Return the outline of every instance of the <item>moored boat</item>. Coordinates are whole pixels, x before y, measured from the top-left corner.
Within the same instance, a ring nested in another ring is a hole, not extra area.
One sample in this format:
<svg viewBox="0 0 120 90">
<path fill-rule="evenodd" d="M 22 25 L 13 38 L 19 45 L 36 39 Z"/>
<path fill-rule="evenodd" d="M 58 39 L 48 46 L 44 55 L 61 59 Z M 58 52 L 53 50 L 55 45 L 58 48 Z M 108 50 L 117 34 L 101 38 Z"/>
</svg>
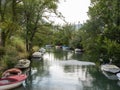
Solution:
<svg viewBox="0 0 120 90">
<path fill-rule="evenodd" d="M 19 60 L 15 67 L 16 68 L 22 69 L 27 68 L 30 66 L 30 60 L 26 59 L 22 59 L 20 60 Z"/>
<path fill-rule="evenodd" d="M 40 52 L 43 54 L 47 51 L 46 50 L 45 48 L 40 48 L 39 51 Z"/>
<path fill-rule="evenodd" d="M 83 49 L 77 48 L 76 47 L 74 51 L 76 52 L 74 53 L 79 53 L 83 52 Z"/>
<path fill-rule="evenodd" d="M 22 74 L 22 71 L 20 69 L 16 68 L 12 68 L 7 70 L 2 74 L 3 79 L 5 77 L 16 75 L 18 75 Z"/>
<path fill-rule="evenodd" d="M 66 46 L 62 46 L 63 51 L 67 51 L 71 49 L 70 48 Z"/>
<path fill-rule="evenodd" d="M 63 47 L 60 45 L 56 45 L 55 48 L 57 49 L 61 49 Z"/>
<path fill-rule="evenodd" d="M 32 55 L 33 58 L 42 58 L 42 55 L 44 55 L 40 52 L 34 52 Z"/>
<path fill-rule="evenodd" d="M 109 64 L 104 64 L 106 65 L 101 65 L 101 70 L 112 73 L 116 73 L 120 71 L 120 68 L 115 65 Z"/>
<path fill-rule="evenodd" d="M 21 74 L 21 75 L 10 76 L 10 77 L 0 79 L 0 90 L 6 90 L 15 88 L 21 85 L 23 82 L 27 77 L 25 74 Z"/>
</svg>

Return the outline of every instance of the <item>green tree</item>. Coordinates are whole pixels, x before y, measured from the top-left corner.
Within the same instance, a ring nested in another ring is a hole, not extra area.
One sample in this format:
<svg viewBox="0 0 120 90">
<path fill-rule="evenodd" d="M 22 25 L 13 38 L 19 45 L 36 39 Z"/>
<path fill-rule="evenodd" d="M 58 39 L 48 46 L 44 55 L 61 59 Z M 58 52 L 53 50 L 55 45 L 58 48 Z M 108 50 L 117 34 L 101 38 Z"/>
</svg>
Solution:
<svg viewBox="0 0 120 90">
<path fill-rule="evenodd" d="M 96 52 L 99 58 L 100 57 L 105 58 L 107 55 L 107 59 L 112 58 L 114 63 L 114 61 L 119 61 L 119 57 L 120 58 L 117 54 L 118 53 L 120 53 L 118 49 L 118 52 L 117 49 L 119 48 L 120 40 L 120 36 L 119 38 L 120 32 L 120 12 L 120 4 L 119 0 L 110 0 L 112 1 L 106 0 L 91 0 L 91 7 L 90 5 L 88 14 L 90 18 L 84 25 L 82 29 L 83 30 L 82 39 L 83 45 L 86 50 L 86 51 L 91 52 Z M 113 47 L 117 52 L 116 53 L 114 52 Z M 105 48 L 105 47 L 109 47 L 110 48 Z"/>
<path fill-rule="evenodd" d="M 17 22 L 17 9 L 16 11 L 17 7 L 17 5 L 20 3 L 16 0 L 0 0 L 0 22 L 1 36 L 1 42 L 3 47 L 7 46 L 6 45 L 7 40 L 9 40 L 12 35 L 13 37 L 13 33 L 14 35 L 15 33 L 19 28 L 19 26 Z"/>
<path fill-rule="evenodd" d="M 54 13 L 56 12 L 57 4 L 58 0 L 33 0 L 35 1 L 31 0 L 23 0 L 23 4 L 24 10 L 23 9 L 24 13 L 23 11 L 24 16 L 23 21 L 24 19 L 24 25 L 25 29 L 24 27 L 25 34 L 24 32 L 25 36 L 26 44 L 26 49 L 27 51 L 31 51 L 32 49 L 33 40 L 37 31 L 41 29 L 41 27 L 45 25 L 46 23 L 45 19 L 49 18 L 48 17 L 45 13 L 47 12 Z"/>
</svg>

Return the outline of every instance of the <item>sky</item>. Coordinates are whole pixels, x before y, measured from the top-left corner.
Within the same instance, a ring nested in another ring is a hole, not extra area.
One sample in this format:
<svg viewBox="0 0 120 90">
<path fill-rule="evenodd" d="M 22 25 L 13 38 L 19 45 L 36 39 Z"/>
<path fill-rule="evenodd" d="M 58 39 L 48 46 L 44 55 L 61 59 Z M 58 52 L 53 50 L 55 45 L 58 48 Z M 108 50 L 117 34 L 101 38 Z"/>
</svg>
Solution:
<svg viewBox="0 0 120 90">
<path fill-rule="evenodd" d="M 87 14 L 88 10 L 88 8 L 90 5 L 90 0 L 60 0 L 60 3 L 58 5 L 58 9 L 57 10 L 62 13 L 62 14 L 65 18 L 66 21 L 70 23 L 84 23 L 88 18 Z M 54 19 L 55 23 L 59 24 L 63 24 L 64 22 L 62 20 L 58 19 Z"/>
</svg>

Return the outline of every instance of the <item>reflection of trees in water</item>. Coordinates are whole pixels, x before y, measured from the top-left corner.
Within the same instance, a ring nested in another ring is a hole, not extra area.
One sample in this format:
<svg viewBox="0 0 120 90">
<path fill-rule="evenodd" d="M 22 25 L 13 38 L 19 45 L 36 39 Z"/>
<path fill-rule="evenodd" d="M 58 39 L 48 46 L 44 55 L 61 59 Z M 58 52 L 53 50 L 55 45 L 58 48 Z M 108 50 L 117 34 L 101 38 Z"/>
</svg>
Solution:
<svg viewBox="0 0 120 90">
<path fill-rule="evenodd" d="M 91 87 L 88 89 L 87 88 L 86 86 L 85 89 L 86 90 L 90 90 L 89 89 L 91 88 L 91 90 L 119 90 L 120 87 L 117 86 L 117 81 L 115 80 L 110 80 L 104 76 L 100 70 L 98 69 L 100 68 L 95 67 L 93 68 L 88 68 L 89 73 L 94 79 L 92 83 L 92 84 L 95 86 Z M 114 86 L 114 87 L 113 88 L 113 86 Z"/>
<path fill-rule="evenodd" d="M 67 65 L 69 66 L 65 66 L 64 69 L 65 72 L 68 73 L 76 74 L 77 77 L 79 82 L 82 82 L 82 85 L 85 87 L 91 87 L 94 85 L 92 83 L 94 79 L 89 73 L 89 69 L 90 69 L 94 68 L 92 66 L 80 65 Z M 86 88 L 85 90 L 87 90 Z M 71 76 L 71 78 L 72 78 L 72 77 Z M 90 89 L 89 88 L 89 90 L 90 90 Z"/>
<path fill-rule="evenodd" d="M 115 80 L 115 81 L 107 79 L 101 72 L 97 66 L 93 66 L 79 65 L 65 65 L 64 68 L 65 75 L 69 76 L 67 77 L 69 78 L 73 78 L 73 80 L 77 78 L 79 82 L 82 82 L 83 88 L 82 90 L 119 90 L 120 87 L 117 84 L 118 81 Z M 29 76 L 27 80 L 26 81 L 26 87 L 19 90 L 32 90 L 35 88 L 35 84 L 34 83 L 36 79 L 39 84 L 40 81 L 44 81 L 43 79 L 47 78 L 45 77 L 50 77 L 49 70 L 50 65 L 51 65 L 50 63 L 55 61 L 56 59 L 59 60 L 67 60 L 64 58 L 66 55 L 68 60 L 69 54 L 68 52 L 60 51 L 54 51 L 56 52 L 52 53 L 49 52 L 50 56 L 48 54 L 46 54 L 49 59 L 50 57 L 51 56 L 53 60 L 52 61 L 48 60 L 37 61 L 33 61 L 31 65 L 31 71 L 29 72 Z M 72 59 L 83 60 L 84 60 L 81 55 L 73 54 L 72 57 Z M 37 70 L 37 72 L 36 73 L 32 75 L 32 70 Z M 90 60 L 89 57 L 88 58 L 86 54 L 87 61 L 88 60 Z M 18 90 L 20 89 L 16 89 Z"/>
<path fill-rule="evenodd" d="M 36 81 L 39 76 L 38 84 L 41 80 L 42 82 L 42 77 L 49 76 L 49 72 L 48 71 L 49 67 L 46 63 L 44 66 L 45 61 L 44 63 L 44 60 L 37 61 L 36 59 L 36 61 L 32 61 L 31 68 L 29 72 L 29 75 L 26 81 L 26 87 L 27 89 L 25 90 L 34 90 L 32 88 L 35 82 L 38 83 Z M 34 69 L 36 71 L 34 74 Z"/>
<path fill-rule="evenodd" d="M 99 57 L 98 53 L 94 52 L 88 53 L 84 52 L 82 55 L 82 59 L 85 61 L 98 62 L 99 62 Z"/>
<path fill-rule="evenodd" d="M 73 59 L 77 60 L 81 60 L 82 62 L 82 57 L 83 53 L 73 53 L 71 57 Z"/>
<path fill-rule="evenodd" d="M 118 89 L 120 88 L 117 84 L 118 79 L 117 81 L 115 80 L 110 80 L 103 75 L 99 69 L 100 68 L 98 68 L 95 66 L 82 66 L 76 65 L 78 66 L 74 65 L 66 65 L 64 68 L 64 72 L 70 74 L 68 73 L 72 74 L 76 74 L 78 77 L 78 81 L 79 79 L 80 83 L 81 81 L 84 87 L 83 89 L 86 90 L 120 90 Z"/>
<path fill-rule="evenodd" d="M 68 52 L 66 51 L 61 50 L 63 49 L 57 49 L 59 50 L 55 50 L 54 57 L 55 59 L 62 60 L 68 60 Z"/>
<path fill-rule="evenodd" d="M 74 65 L 68 65 L 64 66 L 64 72 L 67 72 L 65 73 L 69 72 L 73 73 L 78 72 L 78 73 L 82 71 L 79 70 L 85 71 L 83 70 L 87 67 L 84 66 Z"/>
</svg>

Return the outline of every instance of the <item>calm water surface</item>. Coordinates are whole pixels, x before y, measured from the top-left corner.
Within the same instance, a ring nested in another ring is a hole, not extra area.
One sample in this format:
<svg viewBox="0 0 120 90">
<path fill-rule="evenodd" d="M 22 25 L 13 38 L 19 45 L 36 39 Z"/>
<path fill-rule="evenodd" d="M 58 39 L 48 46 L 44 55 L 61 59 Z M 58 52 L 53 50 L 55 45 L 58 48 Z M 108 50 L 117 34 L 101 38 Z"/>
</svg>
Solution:
<svg viewBox="0 0 120 90">
<path fill-rule="evenodd" d="M 13 90 L 120 90 L 120 81 L 116 80 L 116 76 L 115 78 L 112 78 L 112 76 L 108 77 L 105 76 L 107 76 L 104 72 L 104 75 L 100 70 L 95 64 L 91 62 L 87 62 L 83 60 L 82 59 L 82 54 L 75 54 L 70 52 L 66 52 L 59 51 L 52 53 L 54 52 L 45 53 L 43 60 L 39 61 L 37 60 L 33 60 L 30 71 L 29 72 L 29 76 L 27 80 L 23 83 L 23 85 Z"/>
</svg>

